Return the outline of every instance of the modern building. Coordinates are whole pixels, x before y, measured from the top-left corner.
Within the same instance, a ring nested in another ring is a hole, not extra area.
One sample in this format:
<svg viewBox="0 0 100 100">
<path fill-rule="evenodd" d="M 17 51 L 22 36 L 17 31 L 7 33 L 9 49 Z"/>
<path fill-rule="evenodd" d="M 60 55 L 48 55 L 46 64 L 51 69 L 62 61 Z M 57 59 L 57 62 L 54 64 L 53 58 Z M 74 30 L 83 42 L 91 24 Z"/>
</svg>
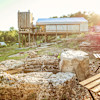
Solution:
<svg viewBox="0 0 100 100">
<path fill-rule="evenodd" d="M 54 32 L 61 33 L 67 33 L 65 32 L 70 33 L 77 33 L 78 32 L 79 33 L 84 32 L 88 32 L 88 22 L 85 18 L 81 17 L 74 17 L 70 18 L 42 18 L 37 20 L 36 25 L 40 27 L 40 32 L 47 32 L 45 33 L 50 32 L 56 33 Z"/>
</svg>

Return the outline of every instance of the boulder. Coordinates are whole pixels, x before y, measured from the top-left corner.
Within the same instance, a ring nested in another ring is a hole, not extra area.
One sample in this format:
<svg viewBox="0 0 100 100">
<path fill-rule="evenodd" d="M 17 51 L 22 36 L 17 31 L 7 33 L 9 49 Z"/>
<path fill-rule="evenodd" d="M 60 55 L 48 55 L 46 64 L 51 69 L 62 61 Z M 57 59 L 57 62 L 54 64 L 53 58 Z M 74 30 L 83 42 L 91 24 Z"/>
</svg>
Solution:
<svg viewBox="0 0 100 100">
<path fill-rule="evenodd" d="M 61 54 L 61 60 L 59 64 L 59 69 L 63 72 L 72 72 L 76 74 L 77 78 L 81 81 L 85 79 L 86 79 L 89 74 L 89 58 L 88 54 L 82 51 L 69 50 L 64 52 Z"/>
</svg>

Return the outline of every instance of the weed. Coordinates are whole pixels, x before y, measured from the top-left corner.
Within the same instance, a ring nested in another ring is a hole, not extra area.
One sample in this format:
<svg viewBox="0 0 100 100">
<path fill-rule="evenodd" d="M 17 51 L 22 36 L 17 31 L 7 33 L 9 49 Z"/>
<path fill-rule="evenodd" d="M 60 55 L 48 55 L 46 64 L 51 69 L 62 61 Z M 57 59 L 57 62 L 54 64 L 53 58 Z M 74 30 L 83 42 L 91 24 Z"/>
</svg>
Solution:
<svg viewBox="0 0 100 100">
<path fill-rule="evenodd" d="M 54 54 L 52 52 L 48 52 L 48 54 L 49 56 L 53 56 Z"/>
<path fill-rule="evenodd" d="M 71 34 L 73 35 L 69 35 L 68 38 L 75 38 L 80 34 Z"/>
</svg>

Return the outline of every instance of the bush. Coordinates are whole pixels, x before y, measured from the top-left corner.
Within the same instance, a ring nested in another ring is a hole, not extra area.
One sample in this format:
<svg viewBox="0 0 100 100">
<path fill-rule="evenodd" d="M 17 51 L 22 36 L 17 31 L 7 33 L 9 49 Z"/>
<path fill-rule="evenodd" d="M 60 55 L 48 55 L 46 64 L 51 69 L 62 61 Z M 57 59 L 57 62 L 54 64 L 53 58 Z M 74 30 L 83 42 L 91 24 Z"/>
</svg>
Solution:
<svg viewBox="0 0 100 100">
<path fill-rule="evenodd" d="M 6 45 L 0 45 L 0 48 L 2 48 L 6 47 Z"/>
</svg>

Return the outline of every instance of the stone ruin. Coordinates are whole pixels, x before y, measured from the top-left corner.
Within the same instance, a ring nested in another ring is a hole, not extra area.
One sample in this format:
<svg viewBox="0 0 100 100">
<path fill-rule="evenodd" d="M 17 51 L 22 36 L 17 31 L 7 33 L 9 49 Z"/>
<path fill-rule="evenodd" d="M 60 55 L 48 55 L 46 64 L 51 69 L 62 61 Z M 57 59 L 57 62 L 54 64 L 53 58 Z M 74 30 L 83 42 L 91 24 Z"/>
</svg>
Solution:
<svg viewBox="0 0 100 100">
<path fill-rule="evenodd" d="M 89 58 L 88 54 L 82 51 L 79 51 L 70 50 L 63 52 L 61 55 L 61 60 L 59 66 L 59 67 L 62 72 L 71 72 L 76 74 L 78 79 L 79 79 L 79 81 L 85 80 L 89 75 Z"/>
<path fill-rule="evenodd" d="M 89 59 L 87 54 L 81 51 L 66 51 L 61 54 L 61 58 L 60 65 L 58 58 L 53 56 L 37 56 L 35 52 L 34 56 L 32 56 L 29 52 L 29 57 L 23 61 L 14 61 L 16 60 L 10 61 L 12 60 L 5 61 L 0 63 L 0 66 L 2 66 L 2 69 L 0 73 L 0 98 L 2 98 L 4 100 L 65 100 L 66 97 L 67 99 L 68 100 L 82 100 L 84 97 L 86 89 L 82 88 L 80 90 L 80 86 L 76 85 L 78 84 L 76 80 L 77 78 L 80 80 L 81 80 L 85 79 L 88 75 L 88 64 Z M 16 70 L 17 68 L 21 68 L 23 72 L 15 74 L 12 75 L 6 72 L 6 71 L 14 69 Z M 3 70 L 3 69 L 5 65 L 5 70 Z M 81 95 L 77 95 L 80 93 L 81 91 Z M 78 72 L 79 70 L 80 72 L 80 73 Z M 33 51 L 32 54 L 33 55 Z M 8 65 L 7 63 L 8 61 Z M 78 94 L 77 92 L 78 90 Z"/>
<path fill-rule="evenodd" d="M 60 73 L 54 74 L 51 72 L 31 72 L 33 73 L 23 74 L 12 75 L 4 73 L 0 73 L 0 98 L 4 99 L 9 100 L 13 98 L 15 100 L 15 99 L 18 100 L 19 97 L 19 100 L 27 100 L 28 97 L 33 96 L 31 99 L 34 100 L 41 100 L 45 99 L 49 100 L 50 98 L 50 100 L 54 99 L 54 98 L 59 100 L 63 97 L 63 93 L 67 93 L 69 92 L 69 88 L 68 90 L 69 87 L 71 92 L 71 88 L 70 85 L 72 84 L 75 77 L 76 76 L 72 73 L 67 73 L 69 72 L 64 73 L 58 72 Z"/>
<path fill-rule="evenodd" d="M 53 56 L 46 56 L 44 55 L 39 57 L 33 58 L 27 58 L 25 61 L 25 66 L 23 70 L 25 71 L 23 72 L 44 72 L 42 71 L 51 72 L 58 72 L 59 71 L 58 66 L 59 62 L 57 58 Z"/>
</svg>

